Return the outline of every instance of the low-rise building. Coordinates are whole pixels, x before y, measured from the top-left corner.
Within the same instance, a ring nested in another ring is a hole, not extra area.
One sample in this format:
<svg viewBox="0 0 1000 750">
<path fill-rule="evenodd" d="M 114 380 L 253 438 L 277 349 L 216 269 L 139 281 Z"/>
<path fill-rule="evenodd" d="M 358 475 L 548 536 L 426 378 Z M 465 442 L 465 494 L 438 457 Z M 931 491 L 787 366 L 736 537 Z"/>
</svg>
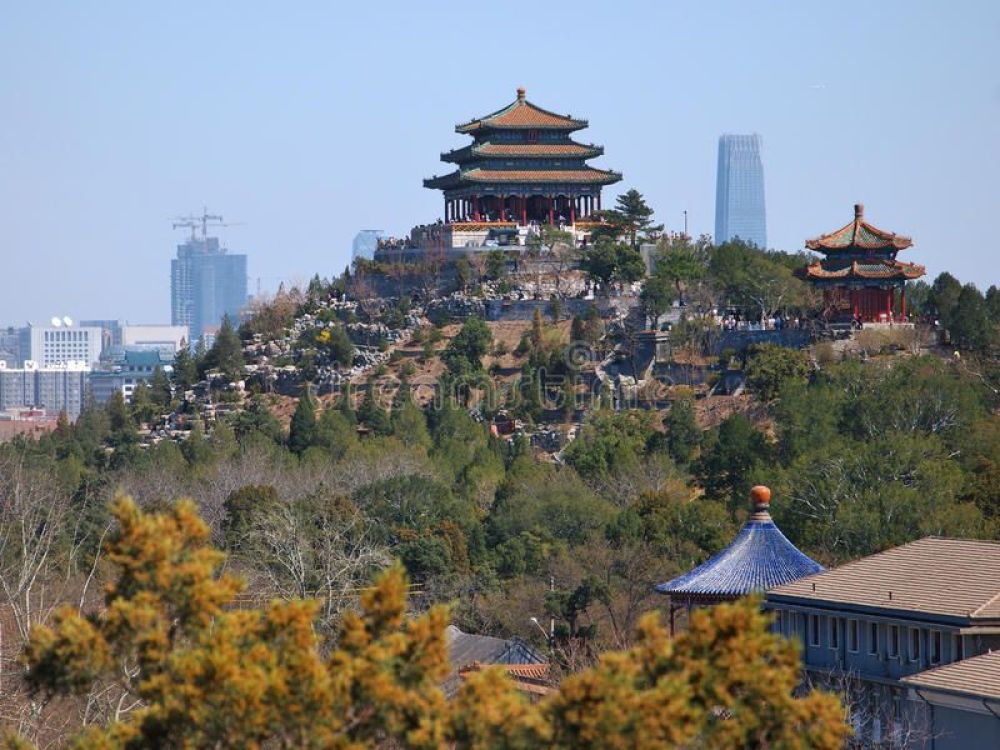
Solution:
<svg viewBox="0 0 1000 750">
<path fill-rule="evenodd" d="M 906 686 L 930 707 L 931 732 L 935 750 L 964 750 L 968 748 L 1000 748 L 1000 651 L 993 651 L 929 670 L 901 679 Z"/>
<path fill-rule="evenodd" d="M 107 369 L 93 372 L 90 377 L 91 392 L 96 403 L 101 404 L 106 403 L 112 396 L 115 391 L 120 391 L 126 401 L 130 401 L 136 386 L 141 382 L 148 382 L 158 368 L 168 375 L 172 370 L 173 358 L 160 349 L 140 350 L 126 350 L 111 363 Z"/>
<path fill-rule="evenodd" d="M 775 588 L 767 592 L 765 606 L 776 614 L 775 629 L 801 643 L 803 664 L 807 679 L 845 692 L 857 738 L 868 743 L 891 742 L 909 747 L 929 746 L 934 737 L 932 710 L 905 681 L 923 671 L 958 662 L 1000 648 L 1000 543 L 928 537 Z"/>
</svg>

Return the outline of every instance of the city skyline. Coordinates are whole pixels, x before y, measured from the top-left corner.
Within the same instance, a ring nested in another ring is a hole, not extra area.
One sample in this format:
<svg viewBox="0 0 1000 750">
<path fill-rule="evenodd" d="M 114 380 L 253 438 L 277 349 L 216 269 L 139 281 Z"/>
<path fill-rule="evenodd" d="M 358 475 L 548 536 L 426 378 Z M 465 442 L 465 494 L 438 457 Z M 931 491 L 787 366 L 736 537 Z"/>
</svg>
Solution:
<svg viewBox="0 0 1000 750">
<path fill-rule="evenodd" d="M 574 77 L 527 60 L 514 62 L 500 75 L 443 81 L 434 55 L 417 54 L 413 39 L 432 38 L 447 23 L 477 28 L 496 15 L 478 6 L 381 4 L 337 10 L 312 3 L 281 12 L 249 3 L 236 19 L 218 7 L 142 8 L 114 2 L 85 10 L 65 7 L 55 14 L 27 4 L 10 8 L 0 33 L 0 56 L 9 74 L 0 81 L 0 102 L 8 115 L 0 148 L 0 217 L 5 225 L 6 273 L 17 282 L 0 303 L 0 322 L 44 321 L 54 314 L 167 321 L 171 293 L 157 269 L 177 245 L 169 216 L 207 201 L 246 225 L 225 229 L 219 238 L 251 256 L 251 285 L 266 289 L 338 273 L 349 263 L 356 228 L 376 225 L 395 237 L 442 214 L 439 197 L 421 187 L 421 179 L 439 167 L 439 152 L 463 144 L 460 137 L 441 138 L 471 112 L 487 112 L 519 85 L 558 113 L 585 113 L 592 123 L 588 137 L 614 154 L 594 164 L 623 171 L 622 191 L 634 186 L 644 194 L 668 229 L 681 229 L 686 210 L 693 235 L 713 232 L 716 141 L 720 132 L 760 132 L 767 140 L 769 246 L 794 252 L 842 216 L 843 206 L 863 201 L 886 223 L 912 235 L 932 278 L 945 269 L 984 288 L 1000 279 L 982 249 L 996 201 L 990 176 L 1000 167 L 1000 148 L 992 127 L 1000 110 L 1000 7 L 969 1 L 957 9 L 901 2 L 802 9 L 728 3 L 685 9 L 631 2 L 628 10 L 603 15 L 608 38 L 629 38 L 635 67 L 657 74 L 628 77 L 606 62 Z M 540 6 L 531 20 L 556 47 L 575 44 L 602 6 L 582 1 L 574 14 Z M 936 55 L 884 55 L 885 27 L 912 47 L 938 50 Z M 740 49 L 748 27 L 755 28 L 755 51 L 738 67 L 724 51 Z M 835 55 L 815 53 L 834 28 L 849 41 Z M 862 98 L 883 102 L 892 115 L 882 118 L 848 104 Z M 190 24 L 184 8 L 198 9 L 200 24 Z M 661 45 L 663 29 L 670 29 L 672 45 Z"/>
<path fill-rule="evenodd" d="M 725 134 L 719 137 L 714 242 L 719 243 L 737 238 L 767 250 L 766 198 L 761 136 L 757 134 L 747 135 Z"/>
</svg>

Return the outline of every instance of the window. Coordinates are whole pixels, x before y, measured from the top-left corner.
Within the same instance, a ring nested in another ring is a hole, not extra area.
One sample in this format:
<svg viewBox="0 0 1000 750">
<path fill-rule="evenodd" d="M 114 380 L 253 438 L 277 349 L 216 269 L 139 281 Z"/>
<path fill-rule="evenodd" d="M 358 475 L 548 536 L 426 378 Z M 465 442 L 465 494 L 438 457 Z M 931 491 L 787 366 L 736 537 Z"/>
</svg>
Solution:
<svg viewBox="0 0 1000 750">
<path fill-rule="evenodd" d="M 938 664 L 941 660 L 941 647 L 942 635 L 940 631 L 931 630 L 933 631 L 929 631 L 929 658 L 931 664 Z"/>
<path fill-rule="evenodd" d="M 829 620 L 829 636 L 828 643 L 830 648 L 835 650 L 839 649 L 839 619 L 832 616 Z"/>
<path fill-rule="evenodd" d="M 877 622 L 870 622 L 869 627 L 869 654 L 876 655 L 880 653 L 879 644 L 879 626 Z"/>
<path fill-rule="evenodd" d="M 917 628 L 909 628 L 909 659 L 915 662 L 919 661 L 921 657 L 921 631 Z"/>
<path fill-rule="evenodd" d="M 810 646 L 820 646 L 820 617 L 817 615 L 810 615 Z"/>
<path fill-rule="evenodd" d="M 847 647 L 850 652 L 858 653 L 859 647 L 859 621 L 852 619 L 847 621 Z"/>
<path fill-rule="evenodd" d="M 964 643 L 962 635 L 954 635 L 953 637 L 953 650 L 952 648 L 953 661 L 957 661 L 964 658 Z"/>
<path fill-rule="evenodd" d="M 898 658 L 900 653 L 899 648 L 899 627 L 895 625 L 889 626 L 888 639 L 888 656 L 891 658 Z"/>
</svg>

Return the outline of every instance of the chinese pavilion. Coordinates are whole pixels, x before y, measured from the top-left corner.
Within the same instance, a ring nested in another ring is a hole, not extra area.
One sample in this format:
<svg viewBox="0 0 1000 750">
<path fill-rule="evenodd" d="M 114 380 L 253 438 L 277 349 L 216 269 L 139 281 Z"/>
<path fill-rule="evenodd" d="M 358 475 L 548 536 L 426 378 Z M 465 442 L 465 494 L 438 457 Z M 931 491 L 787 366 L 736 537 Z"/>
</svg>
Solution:
<svg viewBox="0 0 1000 750">
<path fill-rule="evenodd" d="M 527 101 L 524 88 L 518 88 L 515 102 L 491 114 L 456 126 L 455 132 L 473 137 L 472 143 L 441 155 L 442 161 L 456 164 L 459 169 L 444 176 L 424 180 L 424 187 L 442 190 L 445 196 L 445 222 L 510 222 L 524 226 L 530 222 L 573 224 L 600 207 L 600 187 L 621 181 L 621 174 L 588 166 L 587 160 L 604 154 L 603 147 L 575 142 L 570 134 L 587 127 L 587 121 L 550 112 Z"/>
<path fill-rule="evenodd" d="M 863 204 L 856 204 L 854 221 L 831 233 L 806 241 L 806 248 L 821 253 L 826 257 L 802 269 L 801 276 L 823 291 L 824 305 L 830 317 L 850 317 L 854 320 L 866 322 L 892 322 L 896 308 L 895 297 L 896 289 L 900 289 L 899 314 L 902 319 L 906 319 L 905 282 L 922 277 L 926 273 L 923 266 L 896 260 L 896 253 L 912 246 L 912 239 L 879 229 L 865 221 Z"/>
<path fill-rule="evenodd" d="M 773 521 L 769 513 L 771 490 L 765 486 L 754 486 L 751 491 L 751 515 L 741 530 L 728 546 L 692 570 L 670 581 L 656 586 L 656 591 L 668 595 L 670 627 L 673 633 L 675 613 L 685 608 L 689 613 L 694 606 L 707 606 L 734 600 L 755 592 L 763 592 L 775 587 L 824 570 L 822 566 L 804 554 L 787 539 Z"/>
</svg>

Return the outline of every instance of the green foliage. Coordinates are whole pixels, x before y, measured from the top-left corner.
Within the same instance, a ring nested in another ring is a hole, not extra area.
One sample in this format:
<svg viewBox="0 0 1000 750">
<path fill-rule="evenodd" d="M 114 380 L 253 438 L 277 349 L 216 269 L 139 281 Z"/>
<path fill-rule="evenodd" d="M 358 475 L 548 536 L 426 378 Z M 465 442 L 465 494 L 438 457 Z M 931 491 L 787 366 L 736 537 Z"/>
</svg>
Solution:
<svg viewBox="0 0 1000 750">
<path fill-rule="evenodd" d="M 633 188 L 616 197 L 616 205 L 614 209 L 599 212 L 599 217 L 603 220 L 603 224 L 594 230 L 595 241 L 603 237 L 614 239 L 625 236 L 632 251 L 636 251 L 641 242 L 654 241 L 664 229 L 662 224 L 657 225 L 653 223 L 653 209 L 649 207 L 641 193 Z"/>
<path fill-rule="evenodd" d="M 391 434 L 392 428 L 389 412 L 380 404 L 374 385 L 366 393 L 358 412 L 358 420 L 372 431 L 375 435 L 384 436 Z"/>
<path fill-rule="evenodd" d="M 746 370 L 747 383 L 762 400 L 769 401 L 777 397 L 784 386 L 790 382 L 804 382 L 809 376 L 812 369 L 807 353 L 798 349 L 793 349 L 774 344 L 759 344 L 753 346 L 749 352 Z"/>
<path fill-rule="evenodd" d="M 492 348 L 492 334 L 486 323 L 473 315 L 465 323 L 461 329 L 442 354 L 442 358 L 449 372 L 456 378 L 468 377 L 482 372 L 482 359 Z"/>
<path fill-rule="evenodd" d="M 990 318 L 989 311 L 983 296 L 973 284 L 965 284 L 959 294 L 950 318 L 950 331 L 953 342 L 964 349 L 976 352 L 985 352 L 996 339 L 994 324 Z"/>
<path fill-rule="evenodd" d="M 690 460 L 701 439 L 701 431 L 696 422 L 692 403 L 690 399 L 679 399 L 672 402 L 671 407 L 665 419 L 665 426 L 667 430 L 667 443 L 668 451 L 673 459 L 679 464 L 687 464 Z"/>
<path fill-rule="evenodd" d="M 645 266 L 639 253 L 627 244 L 615 242 L 606 238 L 602 238 L 584 252 L 581 259 L 580 267 L 592 281 L 606 287 L 613 283 L 625 284 L 634 282 L 642 278 L 645 272 Z"/>
<path fill-rule="evenodd" d="M 744 504 L 752 484 L 751 472 L 758 466 L 766 463 L 770 452 L 763 436 L 746 415 L 738 413 L 725 419 L 718 428 L 707 433 L 699 468 L 706 492 L 712 498 L 728 500 L 735 505 Z"/>
<path fill-rule="evenodd" d="M 653 415 L 646 411 L 634 410 L 615 413 L 602 410 L 592 415 L 582 430 L 581 436 L 564 451 L 565 460 L 586 480 L 605 480 L 617 475 L 623 475 L 635 470 L 641 457 L 645 454 L 655 431 L 653 424 Z"/>
<path fill-rule="evenodd" d="M 293 453 L 300 455 L 317 442 L 317 422 L 314 402 L 306 386 L 299 398 L 290 423 L 288 446 Z"/>
<path fill-rule="evenodd" d="M 202 373 L 217 369 L 228 379 L 232 381 L 240 379 L 243 373 L 244 363 L 242 344 L 227 314 L 224 318 L 210 350 L 206 353 L 201 365 Z"/>
<path fill-rule="evenodd" d="M 499 280 L 506 276 L 507 272 L 507 258 L 503 250 L 495 248 L 486 253 L 485 270 L 487 277 L 492 280 Z"/>
<path fill-rule="evenodd" d="M 194 383 L 198 382 L 198 374 L 197 365 L 187 346 L 182 346 L 177 352 L 174 359 L 172 376 L 174 385 L 179 393 L 182 394 L 186 391 L 191 389 Z"/>
</svg>

